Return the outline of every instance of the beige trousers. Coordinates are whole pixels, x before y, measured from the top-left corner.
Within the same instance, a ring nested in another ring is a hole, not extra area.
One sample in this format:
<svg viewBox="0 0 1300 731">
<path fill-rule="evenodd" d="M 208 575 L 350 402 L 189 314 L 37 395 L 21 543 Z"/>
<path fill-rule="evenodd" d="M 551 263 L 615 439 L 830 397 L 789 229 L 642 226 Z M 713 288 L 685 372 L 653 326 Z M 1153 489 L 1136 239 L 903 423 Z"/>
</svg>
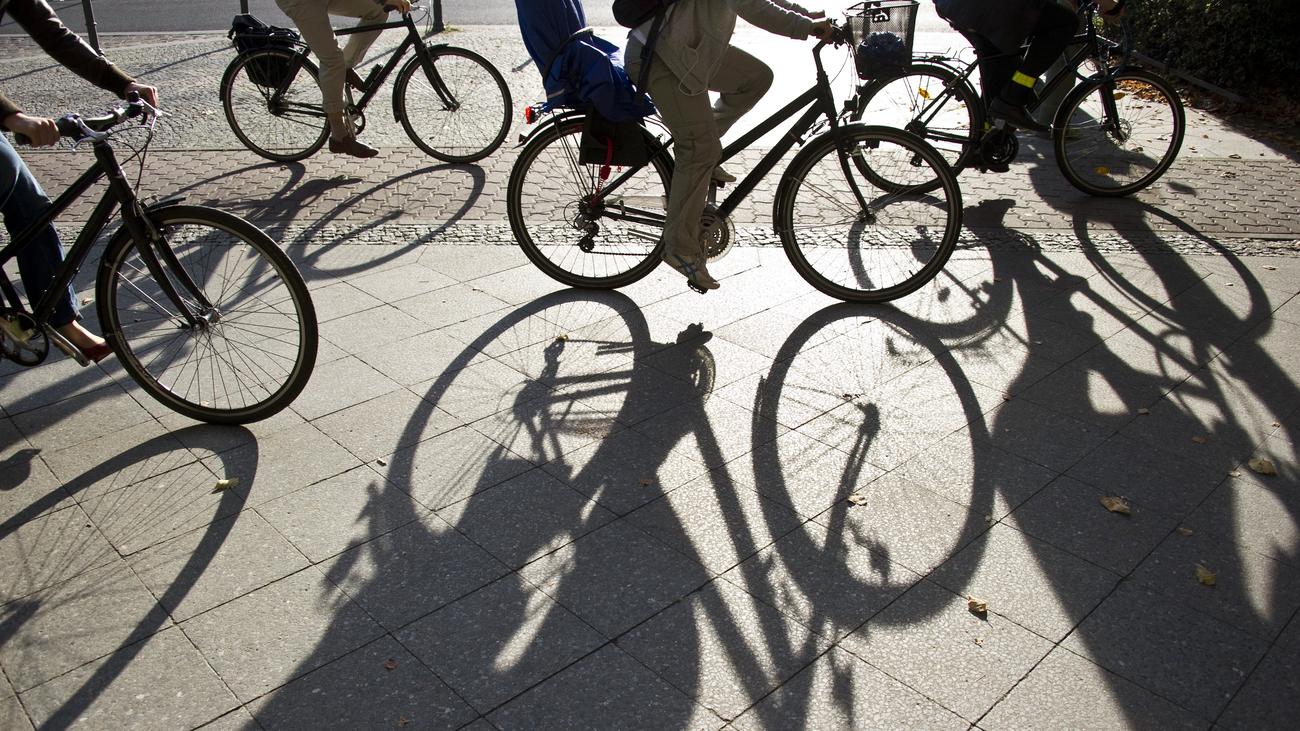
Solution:
<svg viewBox="0 0 1300 731">
<path fill-rule="evenodd" d="M 328 15 L 360 18 L 358 25 L 380 23 L 386 20 L 388 13 L 373 0 L 275 0 L 280 9 L 293 20 L 306 43 L 319 61 L 320 71 L 318 82 L 322 90 L 324 111 L 328 114 L 339 115 L 344 111 L 344 86 L 347 70 L 359 62 L 381 31 L 350 34 L 344 48 L 339 48 Z M 336 137 L 342 136 L 340 130 L 332 130 Z"/>
<path fill-rule="evenodd" d="M 701 252 L 703 231 L 700 220 L 706 205 L 712 173 L 722 155 L 721 138 L 734 123 L 757 103 L 770 87 L 773 79 L 772 71 L 762 61 L 735 47 L 728 47 L 716 74 L 710 81 L 709 89 L 719 94 L 717 101 L 710 105 L 710 94 L 686 95 L 680 91 L 680 80 L 657 58 L 652 64 L 647 81 L 648 90 L 674 140 L 675 168 L 670 187 L 664 234 L 665 250 L 688 258 Z M 639 48 L 635 58 L 627 58 L 627 71 L 633 80 L 640 78 Z"/>
</svg>

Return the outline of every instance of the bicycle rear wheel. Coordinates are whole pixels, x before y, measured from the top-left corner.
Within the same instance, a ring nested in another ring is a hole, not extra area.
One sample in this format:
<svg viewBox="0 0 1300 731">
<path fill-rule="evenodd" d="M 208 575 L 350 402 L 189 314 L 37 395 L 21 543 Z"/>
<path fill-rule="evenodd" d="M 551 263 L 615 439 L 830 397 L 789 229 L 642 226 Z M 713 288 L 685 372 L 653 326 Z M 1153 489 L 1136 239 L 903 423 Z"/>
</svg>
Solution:
<svg viewBox="0 0 1300 731">
<path fill-rule="evenodd" d="M 394 111 L 411 140 L 427 154 L 437 159 L 454 163 L 474 162 L 488 156 L 502 144 L 509 129 L 512 103 L 508 88 L 501 74 L 484 58 L 468 50 L 449 46 L 429 47 L 434 67 L 433 79 L 425 72 L 418 55 L 410 60 L 400 72 L 394 88 Z"/>
<path fill-rule="evenodd" d="M 776 197 L 775 226 L 793 266 L 813 287 L 837 299 L 855 302 L 883 302 L 911 294 L 933 278 L 948 261 L 960 233 L 962 210 L 961 195 L 954 175 L 938 152 L 914 135 L 887 127 L 848 125 L 840 128 L 852 180 L 868 205 L 862 206 L 847 179 L 834 132 L 827 132 L 815 139 L 793 160 L 784 175 Z M 880 176 L 892 182 L 881 186 Z"/>
<path fill-rule="evenodd" d="M 671 159 L 662 152 L 602 198 L 595 198 L 601 189 L 598 166 L 579 163 L 579 145 L 585 118 L 576 116 L 561 119 L 535 135 L 525 147 L 511 170 L 507 192 L 507 210 L 514 237 L 530 260 L 547 275 L 569 286 L 592 288 L 624 287 L 648 275 L 660 262 L 660 240 L 671 172 Z M 607 183 L 613 186 L 625 170 L 615 167 Z M 645 131 L 646 144 L 659 144 Z"/>
<path fill-rule="evenodd" d="M 323 109 L 323 97 L 317 82 L 317 70 L 313 64 L 288 49 L 268 48 L 239 54 L 228 67 L 223 77 L 220 93 L 225 114 L 233 132 L 248 149 L 265 158 L 278 161 L 296 161 L 311 156 L 323 146 L 328 136 L 328 125 Z M 293 75 L 283 93 L 276 92 L 287 74 Z"/>
<path fill-rule="evenodd" d="M 307 383 L 314 366 L 318 341 L 316 315 L 304 281 L 290 260 L 265 233 L 237 216 L 204 207 L 175 205 L 145 214 L 162 236 L 153 248 L 158 254 L 165 277 L 199 322 L 191 326 L 149 267 L 133 237 L 123 229 L 110 241 L 97 278 L 97 303 L 104 334 L 126 370 L 143 389 L 170 409 L 197 420 L 223 424 L 239 424 L 265 419 L 289 405 Z M 198 291 L 211 306 L 203 306 Z"/>
<path fill-rule="evenodd" d="M 1057 114 L 1054 127 L 1055 152 L 1058 165 L 1067 180 L 1080 190 L 1095 196 L 1125 196 L 1147 187 L 1167 171 L 1179 152 L 1185 132 L 1185 113 L 1178 95 L 1164 79 L 1148 71 L 1133 68 L 1118 71 L 1108 78 L 1099 78 L 1083 83 L 1067 96 Z"/>
<path fill-rule="evenodd" d="M 972 87 L 951 70 L 941 65 L 929 63 L 914 63 L 896 75 L 879 78 L 867 84 L 860 95 L 851 120 L 906 130 L 920 137 L 936 149 L 956 173 L 969 164 L 976 154 L 983 125 L 982 103 Z M 938 179 L 932 185 L 938 187 Z"/>
</svg>

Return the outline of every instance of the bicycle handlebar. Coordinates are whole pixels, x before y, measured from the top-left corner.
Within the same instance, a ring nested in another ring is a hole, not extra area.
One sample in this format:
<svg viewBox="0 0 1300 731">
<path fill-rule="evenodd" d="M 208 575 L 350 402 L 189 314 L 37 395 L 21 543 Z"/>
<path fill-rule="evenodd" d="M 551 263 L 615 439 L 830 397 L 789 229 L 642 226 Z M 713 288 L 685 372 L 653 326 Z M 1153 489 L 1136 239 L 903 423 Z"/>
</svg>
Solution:
<svg viewBox="0 0 1300 731">
<path fill-rule="evenodd" d="M 86 139 L 101 140 L 105 138 L 108 130 L 128 119 L 145 116 L 156 116 L 159 112 L 142 99 L 136 91 L 128 92 L 126 107 L 115 107 L 105 114 L 93 117 L 84 117 L 76 113 L 69 113 L 57 119 L 56 124 L 61 138 L 68 138 L 78 142 Z M 22 145 L 31 145 L 31 140 L 24 134 L 15 134 L 15 143 Z"/>
</svg>

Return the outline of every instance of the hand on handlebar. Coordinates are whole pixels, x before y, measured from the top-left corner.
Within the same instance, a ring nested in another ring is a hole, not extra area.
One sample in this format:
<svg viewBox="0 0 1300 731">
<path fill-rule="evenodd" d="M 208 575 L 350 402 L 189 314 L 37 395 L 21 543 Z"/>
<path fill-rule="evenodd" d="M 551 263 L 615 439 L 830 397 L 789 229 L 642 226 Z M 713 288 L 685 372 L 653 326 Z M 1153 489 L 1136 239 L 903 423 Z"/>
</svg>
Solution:
<svg viewBox="0 0 1300 731">
<path fill-rule="evenodd" d="M 827 39 L 833 27 L 829 20 L 824 18 L 814 22 L 809 32 L 811 36 L 821 39 Z"/>
<path fill-rule="evenodd" d="M 136 82 L 133 82 L 126 87 L 124 94 L 124 98 L 132 92 L 135 92 L 151 107 L 158 109 L 158 98 L 156 88 Z"/>
<path fill-rule="evenodd" d="M 60 133 L 54 119 L 32 116 L 19 112 L 6 117 L 3 123 L 6 128 L 15 133 L 15 139 L 21 144 L 29 144 L 35 147 L 53 146 L 60 140 Z"/>
<path fill-rule="evenodd" d="M 405 14 L 410 12 L 412 4 L 409 0 L 383 0 L 383 9 L 387 11 L 397 10 L 400 14 Z"/>
</svg>

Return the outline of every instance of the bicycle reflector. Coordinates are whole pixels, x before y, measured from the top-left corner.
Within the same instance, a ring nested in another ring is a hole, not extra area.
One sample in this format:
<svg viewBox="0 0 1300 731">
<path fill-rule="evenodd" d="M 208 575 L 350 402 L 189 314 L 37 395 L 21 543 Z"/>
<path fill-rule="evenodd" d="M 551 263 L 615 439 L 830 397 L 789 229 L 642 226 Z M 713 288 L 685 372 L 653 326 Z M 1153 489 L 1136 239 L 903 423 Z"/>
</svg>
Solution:
<svg viewBox="0 0 1300 731">
<path fill-rule="evenodd" d="M 529 105 L 524 108 L 524 117 L 526 124 L 531 124 L 535 123 L 538 117 L 538 112 L 534 106 Z"/>
</svg>

